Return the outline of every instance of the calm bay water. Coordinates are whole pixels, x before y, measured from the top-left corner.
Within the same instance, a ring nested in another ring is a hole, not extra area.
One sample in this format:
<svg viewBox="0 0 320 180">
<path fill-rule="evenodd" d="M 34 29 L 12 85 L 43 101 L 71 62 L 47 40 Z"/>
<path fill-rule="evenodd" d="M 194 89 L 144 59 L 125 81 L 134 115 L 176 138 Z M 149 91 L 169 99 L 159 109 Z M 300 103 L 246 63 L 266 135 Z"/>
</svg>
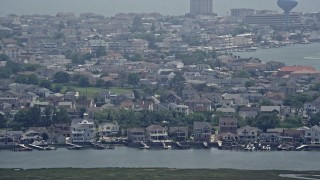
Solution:
<svg viewBox="0 0 320 180">
<path fill-rule="evenodd" d="M 85 12 L 93 12 L 107 16 L 111 16 L 121 12 L 125 13 L 134 12 L 158 12 L 165 15 L 183 15 L 189 12 L 189 0 L 89 0 L 91 1 L 85 0 L 0 0 L 0 16 L 4 16 L 12 13 L 20 15 L 23 14 L 47 14 L 54 15 L 58 12 L 73 12 L 77 14 Z M 266 9 L 281 11 L 277 6 L 276 0 L 214 0 L 214 5 L 213 10 L 220 15 L 227 15 L 227 13 L 232 8 L 243 8 Z M 304 12 L 319 11 L 320 7 L 320 0 L 299 0 L 299 6 L 294 10 L 297 11 Z"/>
<path fill-rule="evenodd" d="M 288 65 L 305 65 L 314 67 L 318 70 L 320 70 L 320 43 L 316 43 L 312 44 L 300 44 L 292 45 L 280 48 L 262 49 L 252 52 L 237 52 L 232 54 L 238 55 L 245 58 L 254 57 L 258 58 L 265 62 L 272 61 L 277 61 L 282 62 Z"/>
<path fill-rule="evenodd" d="M 320 153 L 318 152 L 269 152 L 251 152 L 229 151 L 220 150 L 213 148 L 210 150 L 198 150 L 194 149 L 186 150 L 143 150 L 117 146 L 115 150 L 68 150 L 63 148 L 53 151 L 12 152 L 10 151 L 0 151 L 0 168 L 23 168 L 27 169 L 40 168 L 52 168 L 65 167 L 84 168 L 107 167 L 150 167 L 184 168 L 204 168 L 211 169 L 226 168 L 239 169 L 262 170 L 278 169 L 285 170 L 320 170 Z"/>
</svg>

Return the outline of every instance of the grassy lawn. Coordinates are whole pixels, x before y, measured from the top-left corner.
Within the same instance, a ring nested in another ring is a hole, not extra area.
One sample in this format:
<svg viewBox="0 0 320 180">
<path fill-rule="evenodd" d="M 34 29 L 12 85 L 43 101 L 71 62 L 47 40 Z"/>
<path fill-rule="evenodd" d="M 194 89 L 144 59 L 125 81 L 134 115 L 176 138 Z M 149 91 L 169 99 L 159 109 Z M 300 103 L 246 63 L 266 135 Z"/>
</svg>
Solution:
<svg viewBox="0 0 320 180">
<path fill-rule="evenodd" d="M 118 94 L 129 93 L 132 91 L 132 88 L 127 88 L 113 87 L 109 89 L 100 88 L 96 87 L 86 87 L 88 88 L 83 87 L 73 86 L 74 85 L 61 84 L 63 87 L 61 91 L 61 92 L 65 92 L 67 89 L 69 87 L 74 89 L 80 93 L 80 96 L 86 96 L 86 94 L 88 98 L 94 98 L 96 94 L 97 95 L 102 91 L 110 91 L 110 92 Z"/>
<path fill-rule="evenodd" d="M 201 180 L 206 179 L 215 179 L 224 180 L 233 179 L 242 180 L 252 179 L 257 180 L 262 179 L 260 180 L 267 179 L 269 180 L 288 179 L 286 178 L 279 177 L 280 174 L 305 174 L 308 176 L 319 173 L 320 172 L 302 172 L 280 171 L 255 171 L 233 170 L 226 169 L 210 170 L 208 169 L 190 170 L 165 169 L 161 168 L 149 169 L 119 168 L 103 168 L 87 169 L 65 168 L 59 169 L 48 169 L 24 170 L 0 169 L 0 179 L 8 179 L 12 180 L 17 179 L 59 179 L 117 179 L 121 180 L 126 179 L 145 179 L 160 180 L 169 179 L 167 180 L 176 179 L 184 179 L 182 180 L 191 179 Z"/>
<path fill-rule="evenodd" d="M 113 93 L 120 94 L 124 93 L 128 93 L 132 91 L 132 89 L 131 89 L 120 88 L 116 87 L 108 89 L 93 87 L 84 88 L 82 87 L 72 87 L 81 94 L 79 95 L 82 96 L 86 96 L 86 94 L 88 98 L 94 98 L 94 96 L 98 94 L 102 91 L 109 91 Z"/>
</svg>

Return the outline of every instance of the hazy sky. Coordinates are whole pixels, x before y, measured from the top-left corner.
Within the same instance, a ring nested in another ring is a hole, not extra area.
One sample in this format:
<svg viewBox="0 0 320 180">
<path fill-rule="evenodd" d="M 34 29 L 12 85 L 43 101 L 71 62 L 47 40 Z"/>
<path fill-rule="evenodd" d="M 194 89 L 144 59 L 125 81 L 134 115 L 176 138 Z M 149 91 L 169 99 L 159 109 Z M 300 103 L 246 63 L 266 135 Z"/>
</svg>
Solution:
<svg viewBox="0 0 320 180">
<path fill-rule="evenodd" d="M 4 16 L 8 14 L 47 14 L 54 15 L 58 12 L 73 12 L 77 14 L 85 12 L 93 12 L 105 15 L 106 16 L 111 16 L 120 12 L 160 12 L 161 14 L 182 15 L 189 12 L 189 0 L 0 0 L 0 16 Z M 246 8 L 280 10 L 277 6 L 276 0 L 214 0 L 214 11 L 220 15 L 226 15 L 231 8 Z M 315 12 L 320 11 L 320 0 L 300 0 L 298 7 L 294 10 L 297 11 L 309 12 L 311 11 Z"/>
</svg>

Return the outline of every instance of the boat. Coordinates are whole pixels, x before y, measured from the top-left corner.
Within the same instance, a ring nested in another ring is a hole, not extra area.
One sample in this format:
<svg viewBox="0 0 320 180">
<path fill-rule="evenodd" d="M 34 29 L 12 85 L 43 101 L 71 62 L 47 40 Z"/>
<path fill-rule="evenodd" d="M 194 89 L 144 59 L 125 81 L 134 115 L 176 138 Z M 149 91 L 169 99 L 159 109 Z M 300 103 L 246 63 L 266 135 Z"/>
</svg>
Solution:
<svg viewBox="0 0 320 180">
<path fill-rule="evenodd" d="M 203 142 L 203 146 L 206 148 L 209 148 L 208 142 Z"/>
<path fill-rule="evenodd" d="M 279 151 L 290 151 L 294 149 L 294 146 L 281 144 L 277 147 L 278 152 Z"/>
<path fill-rule="evenodd" d="M 255 149 L 255 148 L 254 144 L 247 144 L 247 145 L 244 149 L 244 150 L 249 151 L 254 151 Z"/>
<path fill-rule="evenodd" d="M 139 148 L 141 149 L 150 149 L 150 148 L 147 144 L 142 141 L 139 143 L 143 146 L 141 147 Z"/>
</svg>

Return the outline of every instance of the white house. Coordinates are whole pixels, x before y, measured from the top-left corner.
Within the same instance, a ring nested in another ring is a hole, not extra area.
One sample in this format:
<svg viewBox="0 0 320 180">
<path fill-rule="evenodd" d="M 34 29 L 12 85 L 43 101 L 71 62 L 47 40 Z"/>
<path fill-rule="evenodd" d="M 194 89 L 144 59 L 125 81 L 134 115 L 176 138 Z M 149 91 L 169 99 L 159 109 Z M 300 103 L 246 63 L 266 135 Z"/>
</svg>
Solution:
<svg viewBox="0 0 320 180">
<path fill-rule="evenodd" d="M 70 130 L 71 128 L 71 141 L 75 143 L 84 142 L 90 142 L 94 141 L 95 135 L 95 127 L 94 122 L 86 120 L 74 120 L 71 125 Z"/>
<path fill-rule="evenodd" d="M 159 125 L 151 125 L 146 128 L 146 139 L 152 142 L 155 142 L 168 141 L 168 133 L 166 129 L 166 128 L 163 127 Z"/>
<path fill-rule="evenodd" d="M 320 127 L 316 125 L 311 128 L 305 131 L 305 142 L 307 143 L 316 144 L 320 144 Z"/>
<path fill-rule="evenodd" d="M 117 123 L 113 124 L 114 123 L 107 123 L 109 122 L 101 124 L 99 126 L 99 134 L 101 137 L 108 136 L 117 135 L 119 132 L 120 127 Z"/>
</svg>

